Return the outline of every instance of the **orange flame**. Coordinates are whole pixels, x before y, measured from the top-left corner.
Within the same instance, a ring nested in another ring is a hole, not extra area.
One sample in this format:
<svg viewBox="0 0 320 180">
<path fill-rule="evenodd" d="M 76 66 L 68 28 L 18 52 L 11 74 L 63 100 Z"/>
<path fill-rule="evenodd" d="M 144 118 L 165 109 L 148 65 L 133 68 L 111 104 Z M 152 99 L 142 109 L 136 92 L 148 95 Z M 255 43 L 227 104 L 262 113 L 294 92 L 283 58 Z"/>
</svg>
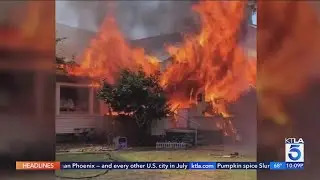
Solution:
<svg viewBox="0 0 320 180">
<path fill-rule="evenodd" d="M 194 7 L 194 10 L 199 13 L 202 24 L 202 28 L 200 34 L 195 36 L 190 35 L 186 36 L 184 43 L 181 47 L 168 46 L 168 51 L 173 57 L 173 63 L 164 73 L 162 77 L 162 83 L 170 92 L 172 101 L 179 100 L 185 98 L 185 103 L 189 103 L 187 100 L 188 96 L 181 97 L 181 94 L 188 94 L 191 92 L 190 85 L 195 95 L 204 92 L 206 100 L 211 102 L 216 108 L 218 112 L 225 116 L 229 116 L 224 103 L 229 103 L 237 99 L 243 93 L 249 89 L 251 85 L 255 84 L 256 69 L 255 65 L 255 61 L 249 61 L 245 55 L 244 50 L 239 47 L 238 43 L 239 33 L 244 16 L 244 11 L 246 7 L 246 2 L 230 2 L 208 1 L 203 1 Z M 218 104 L 214 102 L 218 99 L 223 99 L 224 104 Z M 184 93 L 180 91 L 188 91 Z"/>
<path fill-rule="evenodd" d="M 215 109 L 213 112 L 221 114 L 229 120 L 226 122 L 229 129 L 234 133 L 234 129 L 231 123 L 229 114 L 227 110 L 226 104 L 237 100 L 241 94 L 247 91 L 251 86 L 255 86 L 256 72 L 256 64 L 255 60 L 249 61 L 243 50 L 239 45 L 239 38 L 243 21 L 246 17 L 244 14 L 246 7 L 246 2 L 236 1 L 229 2 L 209 1 L 202 1 L 192 8 L 200 15 L 202 24 L 201 32 L 197 35 L 186 35 L 184 42 L 180 47 L 168 46 L 168 51 L 172 56 L 172 64 L 165 70 L 161 76 L 161 84 L 169 94 L 169 98 L 173 109 L 189 107 L 191 102 L 201 93 L 205 93 L 205 99 L 210 102 L 211 106 Z M 105 80 L 110 83 L 114 83 L 121 69 L 128 68 L 135 71 L 140 66 L 148 73 L 152 73 L 159 69 L 159 64 L 157 59 L 146 54 L 143 49 L 134 49 L 129 46 L 120 31 L 114 19 L 109 17 L 105 21 L 102 26 L 100 31 L 89 47 L 84 53 L 82 62 L 80 66 L 69 69 L 69 73 L 75 75 L 83 75 Z"/>
<path fill-rule="evenodd" d="M 84 76 L 88 76 L 93 78 L 97 78 L 100 80 L 104 80 L 112 84 L 114 83 L 119 73 L 123 68 L 127 68 L 131 70 L 136 70 L 141 67 L 148 74 L 152 73 L 159 69 L 158 62 L 156 58 L 146 55 L 143 49 L 134 49 L 129 46 L 126 41 L 113 18 L 108 17 L 103 24 L 97 36 L 91 43 L 90 47 L 83 54 L 81 63 L 80 67 L 69 68 L 68 72 L 73 75 Z"/>
</svg>

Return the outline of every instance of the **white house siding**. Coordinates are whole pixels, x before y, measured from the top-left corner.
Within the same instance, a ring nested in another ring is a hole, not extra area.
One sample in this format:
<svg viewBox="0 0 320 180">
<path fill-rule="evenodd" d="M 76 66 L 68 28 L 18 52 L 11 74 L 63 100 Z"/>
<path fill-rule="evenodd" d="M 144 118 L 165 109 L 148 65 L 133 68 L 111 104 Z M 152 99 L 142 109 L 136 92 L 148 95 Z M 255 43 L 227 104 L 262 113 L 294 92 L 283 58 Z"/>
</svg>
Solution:
<svg viewBox="0 0 320 180">
<path fill-rule="evenodd" d="M 151 122 L 151 135 L 157 135 L 155 136 L 164 135 L 165 133 L 165 128 L 167 121 L 167 119 L 163 119 L 161 120 L 155 120 Z"/>
<path fill-rule="evenodd" d="M 56 134 L 60 134 L 75 133 L 75 129 L 79 129 L 92 128 L 97 129 L 97 127 L 101 126 L 101 120 L 102 116 L 105 111 L 105 106 L 104 108 L 103 103 L 95 99 L 95 91 L 94 89 L 89 87 L 89 84 L 71 83 L 67 83 L 57 82 L 56 85 Z M 61 87 L 81 88 L 89 88 L 88 96 L 89 100 L 88 105 L 89 107 L 88 112 L 60 112 L 60 93 Z"/>
<path fill-rule="evenodd" d="M 177 116 L 177 124 L 176 128 L 180 128 L 184 129 L 188 128 L 189 109 L 185 108 L 181 109 L 178 109 Z"/>
<path fill-rule="evenodd" d="M 160 120 L 156 120 L 152 121 L 151 126 L 151 134 L 154 135 L 164 135 L 167 129 L 170 129 L 174 128 L 172 121 L 172 117 L 168 117 Z"/>
<path fill-rule="evenodd" d="M 208 131 L 219 131 L 219 129 L 217 125 L 218 122 L 222 120 L 221 118 L 212 117 L 194 116 L 189 116 L 185 111 L 181 117 L 177 119 L 178 121 L 177 126 L 174 126 L 172 121 L 172 117 L 170 117 L 160 120 L 156 120 L 152 121 L 151 128 L 151 134 L 154 135 L 161 135 L 165 134 L 166 130 L 173 129 L 181 129 L 185 130 L 190 129 L 194 129 Z"/>
<path fill-rule="evenodd" d="M 76 128 L 97 128 L 99 125 L 101 120 L 101 116 L 95 115 L 75 114 L 61 114 L 56 116 L 56 134 L 63 134 L 74 133 Z"/>
<path fill-rule="evenodd" d="M 209 131 L 217 131 L 219 130 L 217 124 L 220 120 L 221 122 L 221 118 L 217 117 L 207 117 L 199 116 L 195 116 L 193 117 L 189 117 L 189 128 L 194 129 Z"/>
</svg>

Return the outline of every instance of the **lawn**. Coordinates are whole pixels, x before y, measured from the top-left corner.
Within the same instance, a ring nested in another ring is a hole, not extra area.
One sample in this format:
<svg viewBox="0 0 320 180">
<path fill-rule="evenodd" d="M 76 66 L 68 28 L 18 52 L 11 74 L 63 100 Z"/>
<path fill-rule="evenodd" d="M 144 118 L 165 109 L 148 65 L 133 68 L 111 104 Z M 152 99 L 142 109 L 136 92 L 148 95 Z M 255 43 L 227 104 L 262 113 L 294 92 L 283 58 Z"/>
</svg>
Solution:
<svg viewBox="0 0 320 180">
<path fill-rule="evenodd" d="M 104 173 L 104 171 L 91 170 L 81 171 L 72 170 L 70 171 L 58 171 L 57 175 L 61 176 L 76 177 L 74 178 L 98 175 L 100 175 L 91 179 L 100 180 L 170 180 L 256 180 L 256 172 L 252 170 L 248 171 L 240 170 L 227 171 L 229 170 L 217 171 L 219 170 L 211 171 L 170 170 L 152 171 L 154 170 L 138 171 L 131 170 L 129 171 L 109 171 L 108 173 Z M 204 150 L 182 150 L 180 151 L 126 151 L 110 152 L 111 157 L 120 161 L 256 161 L 252 158 L 222 158 L 212 154 L 212 151 Z M 104 154 L 98 153 L 100 154 L 57 154 L 57 160 L 64 161 L 109 161 L 107 156 Z"/>
</svg>

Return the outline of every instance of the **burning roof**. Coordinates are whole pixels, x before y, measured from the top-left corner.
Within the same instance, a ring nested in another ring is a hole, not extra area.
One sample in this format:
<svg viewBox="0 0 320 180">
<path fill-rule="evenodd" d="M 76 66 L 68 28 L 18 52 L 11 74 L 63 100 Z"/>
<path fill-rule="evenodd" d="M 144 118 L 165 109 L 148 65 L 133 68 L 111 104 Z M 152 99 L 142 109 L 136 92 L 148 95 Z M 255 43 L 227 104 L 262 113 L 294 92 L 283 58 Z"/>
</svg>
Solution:
<svg viewBox="0 0 320 180">
<path fill-rule="evenodd" d="M 183 40 L 180 46 L 168 45 L 166 49 L 171 56 L 172 64 L 168 66 L 162 77 L 162 82 L 163 86 L 173 90 L 172 97 L 177 98 L 181 92 L 174 91 L 176 86 L 183 86 L 184 82 L 189 79 L 195 80 L 195 87 L 192 92 L 196 94 L 201 91 L 206 93 L 206 97 L 213 100 L 222 98 L 228 101 L 234 101 L 255 82 L 255 62 L 248 61 L 244 49 L 239 43 L 239 37 L 243 36 L 243 22 L 246 17 L 245 13 L 246 7 L 246 2 L 228 2 L 228 6 L 220 2 L 202 1 L 192 8 L 200 15 L 202 28 L 198 34 L 185 34 Z M 135 44 L 144 46 L 146 47 L 137 48 L 127 41 L 121 32 L 116 21 L 113 17 L 107 17 L 100 30 L 89 46 L 82 55 L 81 68 L 74 70 L 70 70 L 70 74 L 80 74 L 104 79 L 111 83 L 114 83 L 116 75 L 122 68 L 128 68 L 135 71 L 141 65 L 147 73 L 151 73 L 159 69 L 159 58 L 148 55 L 148 50 L 153 44 L 156 48 L 161 48 L 161 38 L 152 38 L 136 41 Z M 191 92 L 183 92 L 184 95 Z M 189 96 L 184 98 L 189 100 Z"/>
<path fill-rule="evenodd" d="M 57 33 L 57 37 L 65 37 L 67 38 L 64 42 L 59 45 L 57 49 L 57 53 L 67 59 L 71 59 L 73 55 L 80 55 L 85 49 L 89 43 L 91 39 L 95 37 L 96 32 L 69 26 L 62 24 L 57 23 L 56 25 Z M 155 56 L 160 60 L 165 60 L 169 58 L 169 54 L 165 51 L 165 45 L 171 45 L 180 43 L 183 39 L 182 35 L 179 31 L 175 33 L 167 34 L 163 34 L 155 36 L 139 39 L 131 40 L 127 40 L 129 44 L 133 47 L 140 48 L 144 48 L 146 52 L 150 55 Z M 81 60 L 80 58 L 76 60 Z M 80 63 L 82 62 L 77 62 Z"/>
<path fill-rule="evenodd" d="M 180 44 L 183 40 L 183 37 L 181 33 L 177 32 L 178 33 L 167 34 L 156 36 L 141 39 L 133 40 L 129 43 L 135 47 L 143 47 L 145 50 L 147 54 L 157 57 L 158 60 L 162 61 L 167 60 L 170 56 L 170 54 L 166 51 L 165 46 L 168 45 L 176 45 Z"/>
</svg>

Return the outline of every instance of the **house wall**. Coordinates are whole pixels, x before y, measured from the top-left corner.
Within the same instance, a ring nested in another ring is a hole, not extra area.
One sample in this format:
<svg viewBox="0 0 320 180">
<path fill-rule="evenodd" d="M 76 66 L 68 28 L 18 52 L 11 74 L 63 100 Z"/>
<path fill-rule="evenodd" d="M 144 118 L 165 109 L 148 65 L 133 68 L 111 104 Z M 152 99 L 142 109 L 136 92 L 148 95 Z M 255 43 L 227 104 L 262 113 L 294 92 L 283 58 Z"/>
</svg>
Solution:
<svg viewBox="0 0 320 180">
<path fill-rule="evenodd" d="M 87 88 L 90 86 L 87 84 L 73 83 L 69 83 L 57 82 L 56 85 L 56 117 L 55 121 L 56 125 L 55 124 L 56 130 L 56 134 L 64 134 L 75 133 L 75 129 L 93 128 L 96 129 L 99 125 L 100 120 L 101 122 L 101 113 L 104 111 L 103 106 L 101 107 L 96 107 L 101 105 L 101 103 L 96 102 L 95 95 L 94 97 L 95 92 L 93 88 L 89 89 L 88 95 L 89 99 L 88 103 L 89 107 L 88 112 L 76 112 L 78 111 L 70 112 L 60 112 L 60 93 L 61 87 L 82 88 Z M 97 113 L 96 111 L 101 111 Z"/>
<path fill-rule="evenodd" d="M 217 122 L 223 120 L 220 118 L 213 117 L 195 116 L 189 116 L 179 120 L 184 121 L 182 125 L 181 122 L 179 127 L 179 123 L 175 126 L 172 119 L 172 117 L 168 117 L 161 120 L 155 120 L 152 122 L 151 129 L 151 134 L 154 135 L 161 135 L 165 134 L 166 130 L 171 129 L 195 129 L 207 131 L 219 131 L 219 129 L 217 126 Z"/>
<path fill-rule="evenodd" d="M 174 128 L 174 124 L 172 122 L 172 117 L 168 117 L 160 120 L 156 120 L 152 121 L 151 126 L 151 135 L 160 136 L 160 135 L 164 135 L 167 129 L 171 129 Z"/>
<path fill-rule="evenodd" d="M 218 117 L 211 117 L 197 116 L 189 117 L 189 128 L 202 130 L 209 131 L 217 131 L 220 129 L 217 126 L 217 122 L 222 119 Z"/>
<path fill-rule="evenodd" d="M 76 128 L 81 128 L 79 129 L 86 128 L 97 128 L 102 120 L 101 116 L 94 115 L 76 114 L 61 114 L 56 116 L 56 124 L 55 122 L 56 130 L 56 134 L 65 134 L 74 133 Z"/>
<path fill-rule="evenodd" d="M 184 129 L 188 128 L 189 113 L 189 109 L 185 108 L 180 108 L 182 109 L 178 109 L 177 112 L 176 122 L 175 124 L 176 128 L 179 128 Z"/>
</svg>

